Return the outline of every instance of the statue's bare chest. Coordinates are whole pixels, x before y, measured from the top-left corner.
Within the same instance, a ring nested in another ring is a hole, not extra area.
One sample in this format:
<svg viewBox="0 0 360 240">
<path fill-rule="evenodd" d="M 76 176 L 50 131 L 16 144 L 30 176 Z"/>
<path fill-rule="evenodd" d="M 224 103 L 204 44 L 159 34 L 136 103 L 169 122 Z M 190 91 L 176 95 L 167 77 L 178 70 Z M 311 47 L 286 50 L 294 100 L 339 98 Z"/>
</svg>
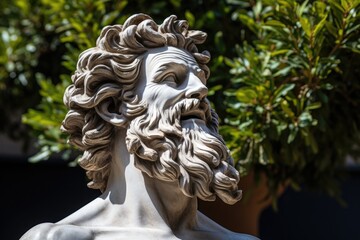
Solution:
<svg viewBox="0 0 360 240">
<path fill-rule="evenodd" d="M 56 226 L 53 230 L 48 233 L 47 239 L 56 240 L 126 240 L 130 239 L 134 240 L 141 239 L 141 240 L 146 239 L 150 240 L 154 239 L 165 239 L 174 240 L 179 239 L 173 235 L 168 232 L 162 230 L 146 228 L 134 228 L 128 227 L 124 228 L 114 227 L 91 227 L 85 226 L 62 225 Z"/>
</svg>

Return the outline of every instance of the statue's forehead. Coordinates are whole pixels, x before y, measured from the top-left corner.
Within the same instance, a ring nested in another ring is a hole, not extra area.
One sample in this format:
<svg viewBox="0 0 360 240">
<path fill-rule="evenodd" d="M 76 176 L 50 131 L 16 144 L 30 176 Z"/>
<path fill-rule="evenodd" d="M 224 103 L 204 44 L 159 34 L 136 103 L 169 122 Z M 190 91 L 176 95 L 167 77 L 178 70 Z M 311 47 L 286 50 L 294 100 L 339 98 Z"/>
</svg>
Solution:
<svg viewBox="0 0 360 240">
<path fill-rule="evenodd" d="M 197 62 L 191 54 L 185 50 L 169 46 L 171 47 L 164 47 L 152 49 L 148 50 L 145 57 L 146 57 L 146 65 L 151 68 L 167 63 L 172 62 L 183 64 L 190 66 L 198 66 Z"/>
</svg>

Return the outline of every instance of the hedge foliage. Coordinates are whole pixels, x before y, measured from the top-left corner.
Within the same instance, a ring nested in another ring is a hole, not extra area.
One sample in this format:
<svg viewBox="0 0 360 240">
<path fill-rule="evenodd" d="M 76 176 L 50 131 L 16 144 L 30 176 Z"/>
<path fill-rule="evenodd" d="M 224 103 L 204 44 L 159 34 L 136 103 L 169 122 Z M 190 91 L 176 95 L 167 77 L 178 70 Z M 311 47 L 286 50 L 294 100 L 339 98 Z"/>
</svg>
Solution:
<svg viewBox="0 0 360 240">
<path fill-rule="evenodd" d="M 14 109 L 24 112 L 23 121 L 31 127 L 31 132 L 37 137 L 40 150 L 31 160 L 36 161 L 47 159 L 54 153 L 62 153 L 64 158 L 71 158 L 71 150 L 59 128 L 66 111 L 62 101 L 62 95 L 74 71 L 79 53 L 94 45 L 101 29 L 106 25 L 122 23 L 130 15 L 140 12 L 149 14 L 159 23 L 172 13 L 183 19 L 187 19 L 192 29 L 200 29 L 208 33 L 208 40 L 202 48 L 212 52 L 210 88 L 210 99 L 222 119 L 221 131 L 231 150 L 240 173 L 245 176 L 249 171 L 266 174 L 271 195 L 275 196 L 279 185 L 288 184 L 298 189 L 302 186 L 314 188 L 336 197 L 340 196 L 338 182 L 346 159 L 359 159 L 360 117 L 359 71 L 360 61 L 360 0 L 293 1 L 289 0 L 272 1 L 266 0 L 251 1 L 235 0 L 182 1 L 174 0 L 147 1 L 143 0 L 122 1 L 62 0 L 57 1 L 45 0 L 6 0 L 1 2 L 0 29 L 1 33 L 0 50 L 0 104 L 5 116 L 1 120 L 2 132 L 20 124 L 10 116 Z"/>
<path fill-rule="evenodd" d="M 359 155 L 360 131 L 360 68 L 360 45 L 359 30 L 360 26 L 359 1 L 306 1 L 301 3 L 294 1 L 287 0 L 283 1 L 257 1 L 250 10 L 239 9 L 232 16 L 246 26 L 246 33 L 250 32 L 251 40 L 242 42 L 237 48 L 238 57 L 226 60 L 227 65 L 231 67 L 231 86 L 225 90 L 227 113 L 222 131 L 234 153 L 235 159 L 239 159 L 238 166 L 242 173 L 255 167 L 255 172 L 264 171 L 269 178 L 269 186 L 275 194 L 279 184 L 288 182 L 297 189 L 302 185 L 323 190 L 332 196 L 339 196 L 338 179 L 346 158 L 358 159 Z"/>
</svg>

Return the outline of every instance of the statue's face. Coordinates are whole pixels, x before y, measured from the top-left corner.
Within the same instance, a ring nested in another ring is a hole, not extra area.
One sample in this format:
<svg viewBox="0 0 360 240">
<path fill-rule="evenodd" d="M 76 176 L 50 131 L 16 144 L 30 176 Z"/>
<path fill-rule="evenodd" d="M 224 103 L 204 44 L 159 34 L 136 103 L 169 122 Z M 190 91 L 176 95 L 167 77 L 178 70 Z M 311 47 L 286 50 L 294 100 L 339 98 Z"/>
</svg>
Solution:
<svg viewBox="0 0 360 240">
<path fill-rule="evenodd" d="M 202 100 L 207 96 L 208 90 L 206 86 L 206 77 L 205 72 L 201 69 L 192 55 L 185 51 L 174 47 L 165 47 L 154 49 L 148 51 L 143 67 L 142 77 L 137 88 L 137 92 L 141 97 L 142 101 L 146 103 L 149 111 L 158 110 L 162 110 L 167 109 L 185 98 L 195 98 Z M 191 116 L 205 121 L 205 116 L 203 112 L 194 112 Z"/>
<path fill-rule="evenodd" d="M 192 55 L 183 50 L 172 47 L 164 47 L 149 51 L 144 57 L 140 79 L 135 92 L 147 107 L 145 113 L 133 119 L 127 129 L 126 142 L 128 151 L 135 155 L 135 166 L 150 176 L 165 181 L 178 181 L 180 188 L 185 195 L 191 197 L 196 196 L 204 200 L 215 200 L 215 194 L 228 203 L 234 203 L 240 199 L 242 193 L 236 188 L 239 177 L 238 172 L 231 166 L 232 160 L 229 151 L 217 130 L 217 117 L 215 112 L 211 111 L 208 102 L 205 98 L 207 93 L 205 72 L 201 69 Z"/>
</svg>

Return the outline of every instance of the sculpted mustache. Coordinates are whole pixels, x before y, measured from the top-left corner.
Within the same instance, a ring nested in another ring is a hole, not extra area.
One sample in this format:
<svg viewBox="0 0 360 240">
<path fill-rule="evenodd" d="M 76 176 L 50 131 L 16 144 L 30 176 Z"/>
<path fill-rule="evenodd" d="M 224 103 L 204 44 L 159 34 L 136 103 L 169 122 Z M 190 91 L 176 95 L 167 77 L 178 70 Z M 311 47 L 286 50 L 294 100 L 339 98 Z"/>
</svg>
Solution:
<svg viewBox="0 0 360 240">
<path fill-rule="evenodd" d="M 184 99 L 174 105 L 170 111 L 173 117 L 173 119 L 169 116 L 174 124 L 176 120 L 180 121 L 185 116 L 190 116 L 202 119 L 203 120 L 207 123 L 211 122 L 212 117 L 210 109 L 210 104 L 208 100 L 206 99 L 202 99 L 202 100 L 194 98 L 190 98 L 192 99 Z"/>
<path fill-rule="evenodd" d="M 166 135 L 171 136 L 176 136 L 178 140 L 183 139 L 183 135 L 181 121 L 181 116 L 187 113 L 197 111 L 204 111 L 203 115 L 206 120 L 206 125 L 208 125 L 209 129 L 213 130 L 217 127 L 211 125 L 217 124 L 212 120 L 216 120 L 212 114 L 208 100 L 201 100 L 194 98 L 184 99 L 178 102 L 173 106 L 169 108 L 164 111 L 160 111 L 157 109 L 154 111 L 147 111 L 147 113 L 132 120 L 128 129 L 128 136 L 147 136 L 154 139 L 164 139 Z M 136 150 L 141 144 L 138 138 L 131 138 L 127 137 L 126 140 L 128 146 L 132 146 L 128 150 L 131 152 L 135 152 Z"/>
<path fill-rule="evenodd" d="M 134 153 L 141 146 L 146 146 L 146 143 L 142 143 L 140 138 L 129 136 L 146 136 L 153 139 L 161 139 L 168 138 L 165 136 L 172 136 L 177 138 L 176 142 L 183 140 L 183 129 L 181 123 L 181 116 L 187 113 L 196 111 L 205 111 L 203 114 L 207 119 L 206 123 L 209 128 L 213 130 L 215 126 L 211 126 L 214 124 L 213 117 L 211 114 L 210 106 L 207 99 L 201 100 L 194 98 L 189 99 L 184 99 L 178 102 L 173 106 L 164 111 L 160 111 L 156 108 L 155 111 L 147 111 L 147 113 L 132 120 L 128 129 L 126 140 L 129 152 Z M 158 155 L 154 153 L 154 156 L 150 157 L 149 160 L 155 161 Z"/>
</svg>

